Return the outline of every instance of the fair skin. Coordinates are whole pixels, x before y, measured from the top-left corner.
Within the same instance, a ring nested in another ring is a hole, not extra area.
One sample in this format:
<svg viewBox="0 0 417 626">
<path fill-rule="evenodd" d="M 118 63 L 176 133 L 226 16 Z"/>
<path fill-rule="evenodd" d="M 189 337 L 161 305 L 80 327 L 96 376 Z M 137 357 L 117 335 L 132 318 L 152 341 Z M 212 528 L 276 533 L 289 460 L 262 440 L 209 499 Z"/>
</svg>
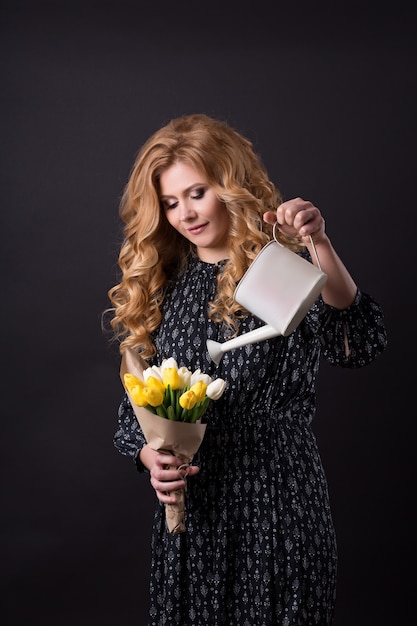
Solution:
<svg viewBox="0 0 417 626">
<path fill-rule="evenodd" d="M 168 221 L 178 232 L 196 246 L 197 254 L 202 261 L 209 263 L 216 263 L 228 257 L 228 241 L 229 219 L 226 206 L 217 197 L 212 187 L 208 185 L 205 176 L 188 164 L 181 162 L 177 162 L 162 173 L 160 177 L 160 198 Z"/>
<path fill-rule="evenodd" d="M 178 162 L 163 172 L 160 178 L 161 201 L 168 221 L 177 231 L 196 246 L 197 254 L 201 260 L 210 263 L 215 263 L 228 257 L 228 231 L 229 221 L 226 206 L 219 201 L 203 175 L 187 164 Z M 357 290 L 356 284 L 334 249 L 325 231 L 325 223 L 320 210 L 311 203 L 300 198 L 295 198 L 282 203 L 275 212 L 266 212 L 263 217 L 264 221 L 270 224 L 276 223 L 284 233 L 301 237 L 307 245 L 314 263 L 315 257 L 311 248 L 309 236 L 313 238 L 322 269 L 328 277 L 321 296 L 327 304 L 342 310 L 352 304 Z M 150 470 L 150 481 L 160 502 L 167 504 L 175 503 L 174 491 L 185 487 L 185 481 L 176 468 L 181 465 L 181 460 L 172 455 L 160 454 L 145 444 L 140 453 L 140 461 Z M 187 475 L 192 476 L 199 472 L 199 467 L 190 464 Z"/>
</svg>

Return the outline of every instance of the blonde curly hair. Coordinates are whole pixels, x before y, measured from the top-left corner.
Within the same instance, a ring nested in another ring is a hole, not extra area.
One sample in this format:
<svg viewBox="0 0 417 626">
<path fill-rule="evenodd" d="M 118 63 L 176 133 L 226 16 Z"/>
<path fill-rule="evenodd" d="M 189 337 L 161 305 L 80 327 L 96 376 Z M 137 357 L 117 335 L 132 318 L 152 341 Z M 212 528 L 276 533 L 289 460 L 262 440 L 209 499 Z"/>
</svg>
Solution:
<svg viewBox="0 0 417 626">
<path fill-rule="evenodd" d="M 210 305 L 209 316 L 213 321 L 226 323 L 236 335 L 238 329 L 237 318 L 246 313 L 233 297 L 235 287 L 256 255 L 272 237 L 272 227 L 262 221 L 264 211 L 274 211 L 282 201 L 280 192 L 269 179 L 259 156 L 255 154 L 252 143 L 225 123 L 203 114 L 192 114 L 173 119 L 149 138 L 138 153 L 120 203 L 120 217 L 124 223 L 124 240 L 121 246 L 118 262 L 121 272 L 121 281 L 107 292 L 113 306 L 111 324 L 115 337 L 120 340 L 120 353 L 128 347 L 138 350 L 145 359 L 157 354 L 152 335 L 162 321 L 161 307 L 167 282 L 180 267 L 184 267 L 194 247 L 169 224 L 160 202 L 159 181 L 162 172 L 177 162 L 184 162 L 201 172 L 229 212 L 229 255 L 223 270 L 218 277 L 217 295 Z M 281 242 L 293 249 L 300 248 L 300 242 L 288 239 L 280 233 Z"/>
</svg>

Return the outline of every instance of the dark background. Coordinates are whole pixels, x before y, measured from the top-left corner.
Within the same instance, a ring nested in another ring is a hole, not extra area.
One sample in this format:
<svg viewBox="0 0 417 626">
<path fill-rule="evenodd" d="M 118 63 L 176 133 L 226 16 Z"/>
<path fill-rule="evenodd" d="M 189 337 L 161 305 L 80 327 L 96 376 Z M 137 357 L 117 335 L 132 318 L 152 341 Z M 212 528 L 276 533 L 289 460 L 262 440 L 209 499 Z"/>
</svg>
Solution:
<svg viewBox="0 0 417 626">
<path fill-rule="evenodd" d="M 154 497 L 146 477 L 137 474 L 131 461 L 118 454 L 112 444 L 121 392 L 118 353 L 101 330 L 101 313 L 108 305 L 106 292 L 116 281 L 117 256 L 121 235 L 117 205 L 136 153 L 146 138 L 172 117 L 202 111 L 228 121 L 253 141 L 269 172 L 287 199 L 299 195 L 313 201 L 325 214 L 328 233 L 362 289 L 372 294 L 384 307 L 389 337 L 388 351 L 369 367 L 353 372 L 322 366 L 315 430 L 327 472 L 340 552 L 338 599 L 335 626 L 410 626 L 416 624 L 415 418 L 416 278 L 415 266 L 416 224 L 416 21 L 411 4 L 291 3 L 284 10 L 279 2 L 120 2 L 3 2 L 1 11 L 2 201 L 2 415 L 1 618 L 8 626 L 141 626 L 145 624 L 150 534 Z"/>
</svg>

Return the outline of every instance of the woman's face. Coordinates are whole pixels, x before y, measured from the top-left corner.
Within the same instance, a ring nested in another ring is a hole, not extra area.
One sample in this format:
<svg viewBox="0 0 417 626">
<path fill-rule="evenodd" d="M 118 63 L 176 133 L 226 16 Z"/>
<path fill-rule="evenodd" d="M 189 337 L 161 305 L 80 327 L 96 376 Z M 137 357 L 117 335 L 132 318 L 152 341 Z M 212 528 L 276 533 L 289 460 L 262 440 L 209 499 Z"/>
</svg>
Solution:
<svg viewBox="0 0 417 626">
<path fill-rule="evenodd" d="M 164 170 L 160 177 L 160 198 L 168 221 L 179 233 L 196 246 L 199 258 L 204 262 L 215 263 L 224 259 L 228 258 L 228 241 L 229 217 L 226 206 L 219 200 L 203 174 L 188 164 L 182 162 L 178 162 Z"/>
</svg>

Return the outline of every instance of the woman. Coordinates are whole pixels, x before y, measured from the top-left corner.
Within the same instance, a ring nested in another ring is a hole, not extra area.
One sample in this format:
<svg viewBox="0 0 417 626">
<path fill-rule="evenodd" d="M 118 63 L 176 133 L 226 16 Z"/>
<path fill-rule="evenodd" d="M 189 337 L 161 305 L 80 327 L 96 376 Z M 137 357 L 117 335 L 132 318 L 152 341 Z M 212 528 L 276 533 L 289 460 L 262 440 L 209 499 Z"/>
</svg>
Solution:
<svg viewBox="0 0 417 626">
<path fill-rule="evenodd" d="M 336 582 L 336 546 L 326 481 L 311 424 L 316 411 L 315 394 L 320 356 L 340 367 L 361 367 L 371 362 L 385 349 L 386 337 L 381 308 L 370 296 L 360 291 L 330 243 L 319 208 L 299 197 L 283 202 L 249 141 L 224 123 L 198 114 L 175 119 L 151 136 L 138 154 L 121 202 L 120 214 L 125 226 L 125 239 L 120 252 L 121 282 L 108 292 L 113 307 L 112 325 L 123 352 L 127 346 L 136 350 L 152 365 L 172 356 L 181 365 L 227 380 L 227 388 L 221 399 L 211 404 L 205 416 L 207 431 L 187 477 L 186 533 L 170 534 L 165 526 L 164 505 L 175 502 L 174 490 L 185 488 L 185 482 L 174 468 L 181 461 L 149 449 L 126 396 L 122 400 L 114 443 L 121 453 L 133 457 L 139 470 L 148 472 L 157 500 L 153 533 L 149 624 L 155 626 L 217 626 L 328 625 L 332 623 Z M 206 339 L 222 341 L 254 329 L 264 323 L 240 307 L 233 297 L 235 287 L 261 248 L 271 239 L 273 223 L 277 222 L 280 242 L 311 260 L 310 239 L 312 235 L 322 270 L 329 276 L 321 295 L 298 327 L 289 337 L 278 337 L 227 352 L 217 367 L 207 352 Z"/>
</svg>

